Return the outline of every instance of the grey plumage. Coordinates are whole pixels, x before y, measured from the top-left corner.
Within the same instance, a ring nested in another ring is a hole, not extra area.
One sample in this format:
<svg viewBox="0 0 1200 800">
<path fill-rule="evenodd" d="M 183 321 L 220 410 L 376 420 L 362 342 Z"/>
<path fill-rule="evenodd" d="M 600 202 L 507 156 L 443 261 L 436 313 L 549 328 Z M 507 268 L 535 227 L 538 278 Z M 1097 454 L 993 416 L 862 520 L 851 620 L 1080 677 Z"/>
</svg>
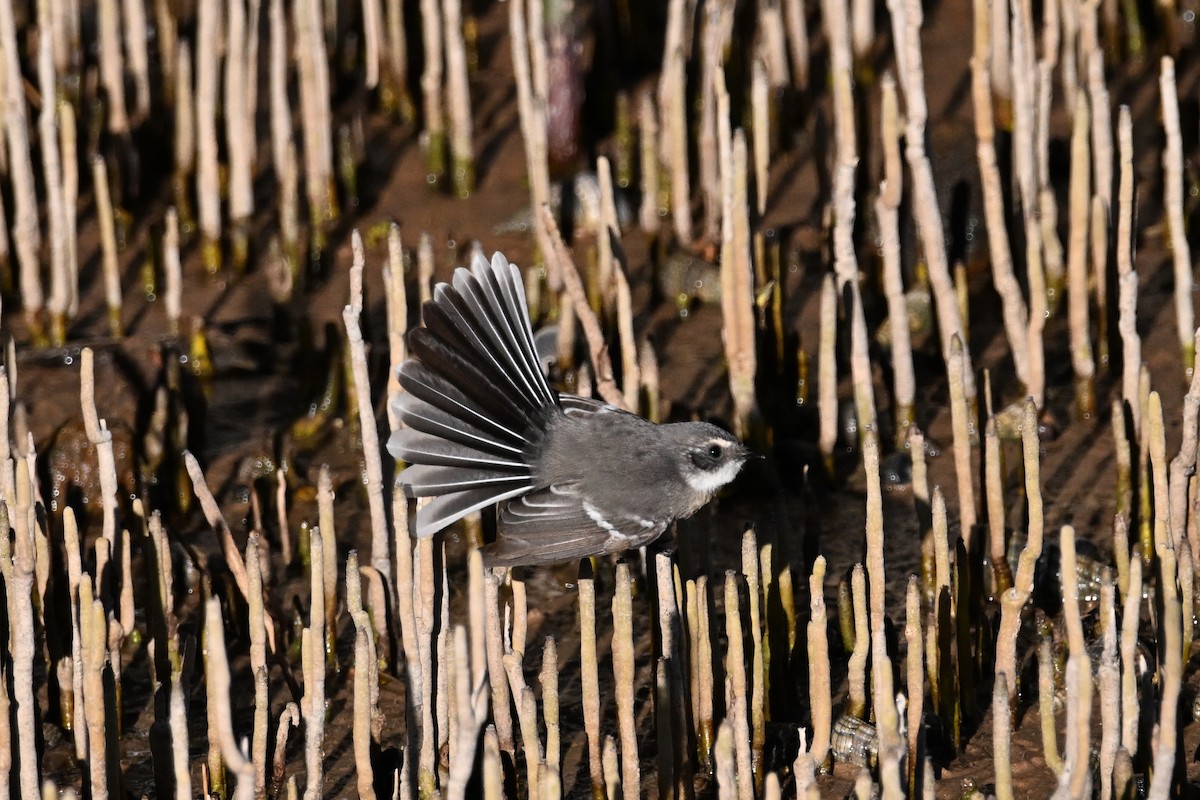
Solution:
<svg viewBox="0 0 1200 800">
<path fill-rule="evenodd" d="M 490 263 L 476 257 L 471 270 L 457 269 L 451 285 L 439 284 L 423 310 L 425 325 L 409 334 L 411 356 L 398 370 L 403 393 L 392 400 L 393 410 L 405 427 L 392 435 L 387 447 L 394 457 L 409 464 L 396 478 L 409 496 L 434 498 L 417 510 L 417 536 L 430 536 L 471 512 L 500 502 L 497 541 L 485 548 L 485 557 L 492 566 L 551 563 L 635 548 L 656 539 L 673 520 L 691 515 L 736 474 L 750 452 L 723 430 L 703 423 L 657 425 L 595 400 L 554 392 L 543 376 L 524 299 L 520 272 L 498 253 Z"/>
</svg>

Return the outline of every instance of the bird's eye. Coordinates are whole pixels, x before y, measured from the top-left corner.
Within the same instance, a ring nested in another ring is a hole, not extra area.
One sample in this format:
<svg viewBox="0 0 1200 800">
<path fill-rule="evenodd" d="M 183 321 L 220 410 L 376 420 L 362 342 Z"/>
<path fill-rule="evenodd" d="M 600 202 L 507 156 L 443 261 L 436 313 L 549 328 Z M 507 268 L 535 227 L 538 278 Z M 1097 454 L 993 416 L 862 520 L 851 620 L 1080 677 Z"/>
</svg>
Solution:
<svg viewBox="0 0 1200 800">
<path fill-rule="evenodd" d="M 721 448 L 717 445 L 714 444 L 709 446 L 707 453 L 708 456 L 713 459 L 718 459 L 722 454 Z"/>
</svg>

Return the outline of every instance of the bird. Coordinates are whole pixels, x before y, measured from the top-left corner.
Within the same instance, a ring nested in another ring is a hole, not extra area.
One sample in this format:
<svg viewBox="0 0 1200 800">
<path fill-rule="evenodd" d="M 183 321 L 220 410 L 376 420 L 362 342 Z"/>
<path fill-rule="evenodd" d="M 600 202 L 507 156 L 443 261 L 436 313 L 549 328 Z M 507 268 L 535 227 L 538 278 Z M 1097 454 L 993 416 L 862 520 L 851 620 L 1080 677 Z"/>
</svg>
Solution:
<svg viewBox="0 0 1200 800">
<path fill-rule="evenodd" d="M 497 539 L 483 547 L 484 563 L 492 567 L 537 566 L 617 553 L 644 546 L 658 538 L 673 521 L 691 516 L 736 476 L 753 452 L 730 433 L 705 421 L 657 424 L 602 401 L 556 391 L 544 376 L 537 353 L 520 270 L 498 252 L 489 260 L 477 254 L 469 268 L 457 268 L 450 283 L 439 283 L 422 309 L 423 325 L 409 332 L 407 357 L 398 368 L 399 391 L 389 402 L 399 425 L 389 438 L 387 449 L 404 467 L 395 480 L 409 498 L 433 498 L 417 507 L 415 530 L 417 537 L 430 537 L 472 512 L 497 505 Z"/>
</svg>

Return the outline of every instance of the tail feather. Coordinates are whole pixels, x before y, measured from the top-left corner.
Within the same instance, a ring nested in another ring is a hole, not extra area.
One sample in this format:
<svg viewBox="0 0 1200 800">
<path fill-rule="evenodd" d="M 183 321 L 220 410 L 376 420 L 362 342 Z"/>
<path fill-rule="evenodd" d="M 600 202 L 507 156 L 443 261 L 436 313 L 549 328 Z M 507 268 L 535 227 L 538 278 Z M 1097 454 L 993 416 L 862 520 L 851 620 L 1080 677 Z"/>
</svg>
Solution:
<svg viewBox="0 0 1200 800">
<path fill-rule="evenodd" d="M 448 467 L 485 468 L 529 473 L 529 467 L 520 460 L 520 456 L 503 456 L 422 432 L 412 428 L 398 430 L 389 441 L 389 447 L 395 457 L 409 463 L 429 464 Z"/>
<path fill-rule="evenodd" d="M 470 513 L 522 494 L 528 491 L 528 486 L 513 487 L 505 491 L 490 486 L 436 497 L 417 510 L 416 531 L 418 537 L 429 537 Z"/>
<path fill-rule="evenodd" d="M 412 358 L 401 366 L 398 380 L 407 393 L 393 400 L 393 410 L 406 429 L 395 432 L 387 445 L 391 453 L 409 464 L 396 478 L 409 496 L 434 498 L 417 510 L 417 535 L 428 536 L 475 510 L 528 493 L 533 487 L 533 470 L 527 458 L 542 438 L 549 416 L 562 412 L 557 396 L 543 377 L 536 354 L 520 271 L 497 253 L 490 264 L 478 257 L 470 270 L 456 270 L 452 285 L 440 284 L 423 308 L 424 326 L 411 332 L 409 339 Z"/>
<path fill-rule="evenodd" d="M 434 375 L 444 383 L 453 386 L 472 408 L 490 419 L 494 425 L 514 430 L 523 430 L 534 424 L 534 410 L 514 399 L 510 389 L 511 383 L 505 380 L 498 371 L 481 362 L 475 354 L 457 349 L 454 345 L 427 329 L 418 328 L 411 333 L 409 339 L 410 350 L 423 366 L 426 373 Z M 436 307 L 426 307 L 426 319 L 437 314 Z M 409 376 L 402 367 L 400 377 L 402 387 Z M 436 405 L 440 405 L 436 398 L 425 398 Z"/>
<path fill-rule="evenodd" d="M 508 354 L 496 352 L 498 345 L 489 344 L 496 338 L 489 334 L 495 324 L 485 312 L 476 309 L 470 300 L 463 296 L 464 290 L 441 283 L 435 290 L 434 300 L 423 307 L 424 332 L 432 334 L 473 363 L 480 372 L 495 380 L 495 385 L 506 389 L 504 396 L 510 402 L 527 410 L 538 407 L 539 403 L 531 402 L 514 378 L 511 358 L 504 358 Z M 412 334 L 420 336 L 419 329 Z"/>
<path fill-rule="evenodd" d="M 402 365 L 399 373 L 401 385 L 409 392 L 397 398 L 395 408 L 402 422 L 431 434 L 442 435 L 457 441 L 456 429 L 460 429 L 464 436 L 519 451 L 532 440 L 524 433 L 524 427 L 509 427 L 499 423 L 453 385 L 415 362 L 409 361 Z M 436 429 L 421 426 L 425 420 Z"/>
<path fill-rule="evenodd" d="M 443 466 L 428 464 L 411 464 L 405 471 L 405 485 L 411 496 L 420 497 L 445 495 L 489 487 L 495 487 L 500 491 L 523 487 L 528 488 L 532 482 L 529 474 L 515 474 L 486 469 Z"/>
<path fill-rule="evenodd" d="M 557 398 L 546 382 L 537 359 L 531 326 L 526 309 L 523 291 L 519 294 L 514 291 L 520 280 L 519 272 L 510 264 L 493 261 L 491 268 L 481 272 L 475 285 L 469 280 L 470 274 L 460 269 L 455 278 L 455 286 L 465 298 L 471 300 L 478 316 L 493 316 L 497 326 L 489 330 L 495 348 L 490 352 L 502 354 L 509 367 L 508 374 L 522 383 L 525 398 L 538 408 L 556 404 Z"/>
</svg>

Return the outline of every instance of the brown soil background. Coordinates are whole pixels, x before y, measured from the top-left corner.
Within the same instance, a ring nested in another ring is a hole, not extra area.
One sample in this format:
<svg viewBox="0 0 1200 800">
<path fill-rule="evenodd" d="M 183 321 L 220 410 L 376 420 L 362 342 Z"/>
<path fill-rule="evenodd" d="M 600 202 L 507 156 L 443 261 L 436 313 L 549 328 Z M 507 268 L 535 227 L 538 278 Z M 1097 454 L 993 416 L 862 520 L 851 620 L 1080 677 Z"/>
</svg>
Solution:
<svg viewBox="0 0 1200 800">
<path fill-rule="evenodd" d="M 396 219 L 409 247 L 423 231 L 433 236 L 441 278 L 474 239 L 524 265 L 533 253 L 529 235 L 495 235 L 492 228 L 529 204 L 502 5 L 489 5 L 479 18 L 481 67 L 472 81 L 479 185 L 470 199 L 458 200 L 428 190 L 422 153 L 412 132 L 374 112 L 365 118 L 367 143 L 360 206 L 345 209 L 324 256 L 324 277 L 310 288 L 303 303 L 318 337 L 326 322 L 337 325 L 348 294 L 349 230 Z M 217 371 L 203 420 L 201 463 L 241 543 L 249 526 L 248 475 L 275 459 L 273 437 L 305 410 L 294 343 L 275 340 L 271 305 L 261 271 L 207 280 L 193 239 L 186 252 L 184 314 L 204 319 Z M 82 209 L 81 260 L 86 278 L 82 306 L 69 347 L 48 352 L 29 345 L 19 313 L 6 304 L 5 324 L 17 340 L 20 399 L 26 404 L 39 455 L 54 451 L 56 432 L 78 415 L 78 343 L 98 347 L 99 415 L 135 426 L 140 394 L 157 369 L 158 345 L 167 335 L 162 308 L 138 291 L 137 273 L 166 205 L 166 183 L 135 209 L 133 231 L 123 252 L 126 338 L 106 341 L 94 208 Z M 752 523 L 762 540 L 789 543 L 798 586 L 804 570 L 802 536 L 829 559 L 828 603 L 834 615 L 837 580 L 861 555 L 865 489 L 861 470 L 806 502 L 792 442 L 780 440 L 768 473 L 749 474 L 709 512 L 679 530 L 681 559 L 706 564 L 714 577 L 737 565 L 737 534 Z M 1178 447 L 1182 393 L 1172 305 L 1170 259 L 1162 244 L 1157 59 L 1122 66 L 1109 78 L 1112 99 L 1133 109 L 1140 195 L 1137 269 L 1141 277 L 1139 313 L 1144 356 L 1166 409 L 1169 454 Z M 1072 389 L 1063 315 L 1047 328 L 1048 406 L 1060 420 L 1061 436 L 1044 444 L 1042 468 L 1048 536 L 1068 521 L 1099 544 L 1109 541 L 1114 504 L 1114 457 L 1108 410 L 1114 375 L 1102 367 L 1099 384 L 1100 413 L 1092 419 L 1072 420 Z M 811 349 L 817 338 L 817 291 L 825 265 L 820 213 L 826 200 L 816 170 L 831 119 L 827 96 L 820 93 L 806 110 L 804 122 L 772 167 L 769 211 L 763 224 L 780 232 L 790 264 L 787 318 Z M 640 331 L 649 331 L 660 359 L 663 392 L 677 416 L 729 417 L 717 308 L 702 307 L 681 322 L 668 306 L 650 304 L 648 243 L 638 231 L 626 233 Z M 970 4 L 942 1 L 927 7 L 923 34 L 933 161 L 945 179 L 975 180 L 969 97 Z M 578 645 L 572 567 L 530 574 L 530 644 L 552 634 L 559 640 L 563 709 L 578 703 Z M 981 209 L 970 209 L 976 238 L 966 246 L 971 276 L 971 348 L 978 367 L 993 367 L 997 397 L 1012 401 L 1015 388 L 986 262 Z M 320 449 L 294 461 L 296 473 L 314 487 L 319 464 L 332 464 L 339 495 L 339 559 L 352 547 L 369 553 L 367 511 L 357 484 L 358 454 L 346 430 L 336 430 Z M 144 653 L 126 665 L 125 789 L 132 797 L 152 792 L 148 731 L 153 718 Z M 341 632 L 340 673 L 332 678 L 327 749 L 327 797 L 346 796 L 354 792 L 350 747 L 348 634 Z M 898 488 L 886 497 L 890 615 L 900 621 L 905 579 L 918 568 L 919 549 L 910 493 Z M 1014 776 L 1020 796 L 1049 796 L 1054 779 L 1043 763 L 1035 709 L 1025 711 L 1013 743 Z M 966 780 L 991 783 L 990 721 L 983 719 L 962 753 L 940 767 L 939 796 L 958 797 Z M 380 411 L 387 359 L 380 268 L 386 253 L 380 244 L 368 249 L 366 324 L 372 347 L 372 378 Z M 918 419 L 932 439 L 947 446 L 951 438 L 945 384 L 926 367 L 918 401 Z M 1195 156 L 1200 58 L 1185 46 L 1177 66 L 1185 126 L 1185 153 Z M 570 796 L 588 796 L 582 721 L 564 714 L 564 787 Z M 69 785 L 78 779 L 67 740 L 49 716 L 45 723 L 45 775 Z M 650 660 L 641 657 L 638 683 L 644 779 L 653 784 Z M 385 748 L 403 740 L 403 681 L 392 678 L 382 688 Z M 195 512 L 172 531 L 204 558 L 219 551 L 214 538 Z M 197 687 L 189 707 L 195 764 L 206 752 L 203 690 Z M 234 684 L 235 725 L 248 732 L 251 693 L 244 662 Z M 291 573 L 274 588 L 278 609 L 290 608 L 293 595 L 307 608 L 305 581 Z M 255 248 L 261 253 L 274 220 L 261 178 Z M 821 783 L 828 797 L 848 793 L 856 770 L 840 766 Z M 1193 795 L 1200 777 L 1195 758 L 1200 738 L 1190 721 L 1184 732 Z M 1051 147 L 1065 194 L 1065 126 L 1060 118 Z M 931 461 L 931 484 L 953 485 L 953 464 L 946 454 Z M 301 731 L 292 738 L 288 770 L 302 772 Z M 272 719 L 289 697 L 281 681 L 273 680 Z M 601 620 L 612 590 L 610 571 L 601 575 Z M 294 506 L 293 521 L 315 518 L 315 502 Z M 878 114 L 876 90 L 859 103 L 860 113 Z M 862 165 L 875 181 L 878 141 Z M 1197 684 L 1190 670 L 1182 704 L 1189 709 Z M 461 570 L 461 548 L 450 542 L 452 572 Z M 536 646 L 526 662 L 531 681 L 540 665 Z M 1017 448 L 1006 453 L 1011 480 L 1019 463 Z M 601 676 L 608 667 L 607 634 L 601 641 Z M 890 63 L 890 53 L 881 45 L 877 65 Z M 607 705 L 605 727 L 611 731 L 615 710 Z"/>
</svg>

